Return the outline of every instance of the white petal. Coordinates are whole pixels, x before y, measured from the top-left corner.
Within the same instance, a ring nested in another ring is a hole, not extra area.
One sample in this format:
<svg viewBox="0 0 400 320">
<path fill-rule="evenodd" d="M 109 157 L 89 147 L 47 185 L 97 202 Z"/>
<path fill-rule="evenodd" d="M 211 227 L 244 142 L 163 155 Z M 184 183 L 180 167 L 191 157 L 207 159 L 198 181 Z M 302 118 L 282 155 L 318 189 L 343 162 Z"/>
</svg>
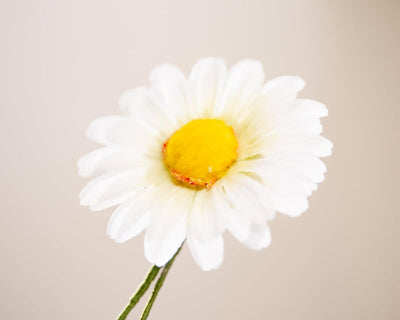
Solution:
<svg viewBox="0 0 400 320">
<path fill-rule="evenodd" d="M 79 175 L 83 177 L 89 177 L 95 174 L 104 173 L 102 172 L 113 170 L 118 170 L 133 169 L 138 166 L 143 166 L 150 161 L 133 150 L 135 149 L 119 148 L 105 147 L 103 148 L 97 149 L 89 153 L 84 156 L 78 161 Z"/>
<path fill-rule="evenodd" d="M 317 155 L 320 157 L 326 157 L 331 155 L 332 153 L 333 143 L 329 140 L 321 136 L 319 136 L 320 138 Z"/>
<path fill-rule="evenodd" d="M 203 271 L 207 271 L 211 270 L 216 269 L 220 266 L 223 260 L 223 253 L 224 245 L 222 236 L 211 238 L 204 242 L 198 240 L 194 237 L 189 234 L 187 238 L 188 244 L 191 251 L 193 257 L 197 264 L 201 267 Z"/>
<path fill-rule="evenodd" d="M 176 252 L 186 237 L 186 229 L 187 215 L 190 209 L 193 197 L 193 191 L 180 187 L 171 186 L 170 194 L 165 195 L 164 199 L 160 199 L 157 207 L 153 208 L 151 214 L 151 219 L 145 237 L 145 255 L 148 260 L 158 266 L 162 266 L 168 262 Z"/>
<path fill-rule="evenodd" d="M 293 76 L 282 76 L 273 79 L 269 81 L 263 86 L 262 91 L 266 98 L 268 104 L 275 104 L 287 100 L 294 100 L 296 97 L 298 92 L 304 88 L 305 84 L 304 80 L 299 77 Z"/>
<path fill-rule="evenodd" d="M 299 172 L 286 168 L 280 163 L 276 163 L 269 159 L 253 160 L 253 164 L 249 164 L 248 171 L 252 165 L 252 172 L 262 178 L 266 188 L 270 196 L 276 210 L 284 214 L 291 216 L 298 216 L 308 209 L 308 204 L 307 197 L 317 188 L 317 184 L 313 183 L 303 172 Z"/>
<path fill-rule="evenodd" d="M 270 245 L 271 241 L 270 231 L 266 222 L 251 222 L 244 218 L 243 216 L 239 215 L 234 211 L 232 215 L 227 219 L 227 228 L 232 235 L 240 242 L 247 246 L 249 248 L 253 250 L 259 250 L 267 247 Z"/>
<path fill-rule="evenodd" d="M 310 136 L 306 136 L 305 138 L 304 136 L 304 140 L 300 136 L 299 139 L 305 141 L 306 139 L 307 140 L 307 144 L 311 144 L 307 147 L 311 147 L 312 144 L 314 148 L 309 148 L 312 149 L 314 154 L 315 154 L 319 157 L 326 157 L 331 155 L 332 153 L 333 143 L 329 140 L 322 136 L 313 136 L 315 137 Z"/>
<path fill-rule="evenodd" d="M 270 146 L 268 145 L 266 146 L 267 141 L 266 132 L 268 132 L 268 128 L 264 121 L 253 121 L 244 126 L 235 132 L 237 137 L 239 146 L 238 155 L 238 160 L 246 159 L 247 158 L 256 156 L 261 153 L 264 153 L 265 149 Z M 259 114 L 255 115 L 258 120 L 262 120 Z"/>
<path fill-rule="evenodd" d="M 215 104 L 221 94 L 225 81 L 227 70 L 225 59 L 219 58 L 209 57 L 200 59 L 192 68 L 189 78 L 189 83 L 194 101 L 193 101 L 196 108 L 196 112 L 195 116 L 210 116 L 215 107 Z"/>
<path fill-rule="evenodd" d="M 235 64 L 229 71 L 224 89 L 220 99 L 217 103 L 217 114 L 222 114 L 228 117 L 234 117 L 244 109 L 252 107 L 252 103 L 259 91 L 264 80 L 264 74 L 262 65 L 259 61 L 251 60 L 242 60 Z"/>
<path fill-rule="evenodd" d="M 136 170 L 112 172 L 104 174 L 90 181 L 80 193 L 81 205 L 88 205 L 92 211 L 101 210 L 124 202 L 138 190 L 146 185 L 145 174 L 145 170 L 141 169 L 134 169 Z"/>
<path fill-rule="evenodd" d="M 250 172 L 259 176 L 263 176 L 263 172 L 267 170 L 274 170 L 275 166 L 282 168 L 288 172 L 300 175 L 310 180 L 315 183 L 321 183 L 324 179 L 324 175 L 326 172 L 326 166 L 319 158 L 314 155 L 305 153 L 276 153 L 274 154 L 270 154 L 267 158 L 253 159 L 240 161 L 235 165 L 238 167 L 238 171 L 243 172 Z"/>
<path fill-rule="evenodd" d="M 295 135 L 310 134 L 319 135 L 322 131 L 322 126 L 319 119 L 327 115 L 328 111 L 325 105 L 316 101 L 301 99 L 297 99 L 292 101 L 278 104 L 273 108 L 270 107 L 267 113 L 266 117 L 269 123 L 269 128 L 265 131 L 267 135 L 272 136 L 270 135 L 285 134 L 290 133 Z"/>
<path fill-rule="evenodd" d="M 249 198 L 252 199 L 252 203 L 256 202 L 260 204 L 262 209 L 262 214 L 265 220 L 271 220 L 275 218 L 276 214 L 274 209 L 273 204 L 267 189 L 260 181 L 254 179 L 250 176 L 246 174 L 238 174 L 235 178 L 236 183 L 240 186 L 239 190 L 243 193 L 247 193 Z"/>
<path fill-rule="evenodd" d="M 249 229 L 248 227 L 249 223 L 248 219 L 243 220 L 243 215 L 239 214 L 233 210 L 233 208 L 226 197 L 226 195 L 219 186 L 215 185 L 213 188 L 213 195 L 215 195 L 214 201 L 214 205 L 217 211 L 221 216 L 224 225 L 230 232 L 235 238 L 242 242 L 245 240 L 248 235 Z"/>
<path fill-rule="evenodd" d="M 230 181 L 224 185 L 225 192 L 224 194 L 226 197 L 221 196 L 221 200 L 219 204 L 221 211 L 225 213 L 224 218 L 226 227 L 236 239 L 250 248 L 256 250 L 264 248 L 270 244 L 270 236 L 268 227 L 265 221 L 266 221 L 269 214 L 260 199 L 251 194 L 237 179 L 239 177 L 235 176 L 236 184 Z M 229 204 L 224 207 L 223 200 L 225 200 Z"/>
<path fill-rule="evenodd" d="M 140 191 L 119 207 L 113 214 L 109 222 L 107 233 L 113 239 L 118 242 L 124 242 L 134 237 L 145 229 L 149 223 L 150 215 L 150 210 L 163 195 L 166 190 L 161 185 L 156 187 L 150 187 Z"/>
<path fill-rule="evenodd" d="M 193 235 L 198 239 L 202 241 L 219 236 L 223 231 L 223 225 L 221 222 L 219 213 L 217 209 L 214 204 L 213 190 L 203 190 L 201 191 L 197 191 L 193 201 L 193 204 L 190 212 L 188 224 L 188 228 Z"/>
<path fill-rule="evenodd" d="M 122 110 L 133 118 L 136 122 L 145 126 L 146 127 L 167 137 L 176 130 L 176 124 L 168 116 L 163 109 L 161 100 L 152 92 L 152 90 L 146 87 L 141 87 L 125 92 L 121 97 L 119 103 Z"/>
<path fill-rule="evenodd" d="M 312 155 L 304 154 L 278 154 L 269 156 L 269 159 L 274 162 L 279 164 L 282 168 L 286 168 L 288 171 L 301 173 L 303 176 L 308 178 L 315 183 L 319 183 L 323 181 L 327 170 L 325 164 L 317 157 Z"/>
<path fill-rule="evenodd" d="M 309 134 L 304 133 L 300 135 L 290 131 L 285 134 L 281 134 L 274 140 L 271 139 L 271 143 L 267 145 L 263 153 L 266 155 L 278 153 L 306 153 L 320 157 L 325 157 L 331 155 L 333 146 L 332 142 L 325 138 L 319 135 Z"/>
<path fill-rule="evenodd" d="M 130 118 L 122 116 L 109 116 L 93 120 L 87 130 L 86 134 L 88 138 L 97 142 L 108 146 L 141 147 L 145 142 L 147 147 L 151 143 L 154 145 L 157 141 L 142 129 L 135 124 Z"/>
<path fill-rule="evenodd" d="M 251 249 L 256 250 L 260 250 L 267 247 L 271 244 L 271 237 L 270 230 L 267 224 L 267 223 L 258 224 L 252 223 L 250 226 L 250 228 L 248 236 L 243 242 L 245 245 Z"/>
<path fill-rule="evenodd" d="M 306 196 L 293 194 L 275 192 L 271 195 L 275 204 L 276 210 L 285 215 L 292 217 L 297 217 L 304 213 L 308 208 L 308 200 Z"/>
<path fill-rule="evenodd" d="M 297 118 L 293 119 L 288 118 L 285 124 L 280 125 L 279 127 L 269 133 L 273 133 L 274 135 L 281 134 L 283 135 L 288 134 L 299 136 L 302 135 L 310 135 L 308 134 L 316 135 L 320 135 L 322 132 L 322 126 L 320 120 L 316 118 L 312 119 L 301 119 Z"/>
<path fill-rule="evenodd" d="M 259 183 L 255 181 L 243 174 L 239 173 L 234 175 L 232 178 L 225 177 L 221 183 L 223 186 L 227 199 L 235 211 L 250 221 L 259 223 L 263 223 L 264 221 L 272 219 L 275 215 L 272 206 L 267 201 L 263 201 L 265 197 L 269 197 L 267 193 L 263 194 L 255 185 Z"/>
<path fill-rule="evenodd" d="M 161 99 L 166 113 L 171 115 L 181 125 L 185 124 L 190 118 L 192 104 L 190 100 L 189 91 L 185 77 L 181 71 L 175 66 L 169 64 L 165 64 L 153 69 L 150 74 L 149 80 L 152 88 Z"/>
<path fill-rule="evenodd" d="M 295 107 L 297 116 L 298 115 L 300 115 L 305 118 L 309 117 L 312 118 L 317 118 L 326 117 L 328 114 L 328 110 L 326 106 L 322 103 L 314 100 L 308 99 L 296 99 L 295 102 L 296 106 Z"/>
</svg>

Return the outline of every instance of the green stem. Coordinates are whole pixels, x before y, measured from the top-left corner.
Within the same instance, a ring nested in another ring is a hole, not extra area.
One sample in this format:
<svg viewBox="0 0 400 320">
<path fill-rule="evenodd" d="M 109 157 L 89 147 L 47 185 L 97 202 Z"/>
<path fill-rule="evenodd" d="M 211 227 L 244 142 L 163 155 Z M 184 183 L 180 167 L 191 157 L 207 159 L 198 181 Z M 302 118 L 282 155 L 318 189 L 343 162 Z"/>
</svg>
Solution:
<svg viewBox="0 0 400 320">
<path fill-rule="evenodd" d="M 158 294 L 170 269 L 175 259 L 179 252 L 180 252 L 181 248 L 178 249 L 178 250 L 172 258 L 163 268 L 161 272 L 161 274 L 156 283 L 154 289 L 148 302 L 141 316 L 140 320 L 145 320 L 147 319 L 151 309 Z"/>
<path fill-rule="evenodd" d="M 126 319 L 126 318 L 135 305 L 139 302 L 140 298 L 142 297 L 149 287 L 151 283 L 155 278 L 161 268 L 154 265 L 150 270 L 145 280 L 144 281 L 130 300 L 128 304 L 124 310 L 122 312 L 117 319 L 118 320 L 122 320 Z"/>
</svg>

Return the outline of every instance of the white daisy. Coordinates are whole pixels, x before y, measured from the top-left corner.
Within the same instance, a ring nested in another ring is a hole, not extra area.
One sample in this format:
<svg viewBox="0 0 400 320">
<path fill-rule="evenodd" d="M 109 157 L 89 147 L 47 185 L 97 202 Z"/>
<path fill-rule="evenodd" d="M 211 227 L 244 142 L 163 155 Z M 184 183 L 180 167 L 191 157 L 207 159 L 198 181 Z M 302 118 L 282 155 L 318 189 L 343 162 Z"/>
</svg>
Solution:
<svg viewBox="0 0 400 320">
<path fill-rule="evenodd" d="M 295 218 L 308 208 L 308 198 L 324 178 L 326 167 L 319 158 L 331 155 L 332 143 L 320 135 L 323 130 L 319 119 L 329 113 L 324 105 L 316 101 L 295 98 L 305 84 L 301 78 L 289 76 L 279 77 L 264 83 L 264 73 L 260 61 L 242 60 L 228 70 L 223 58 L 201 58 L 193 67 L 187 79 L 177 67 L 167 64 L 155 68 L 150 75 L 150 86 L 137 88 L 126 92 L 119 101 L 123 115 L 104 117 L 92 122 L 87 131 L 87 137 L 105 146 L 84 156 L 79 162 L 79 174 L 84 177 L 98 175 L 80 193 L 81 205 L 88 205 L 93 212 L 118 205 L 109 222 L 107 234 L 118 242 L 127 241 L 145 230 L 145 256 L 152 263 L 161 266 L 168 262 L 186 238 L 194 259 L 203 270 L 216 269 L 223 261 L 223 233 L 226 229 L 239 241 L 252 249 L 258 250 L 267 247 L 271 243 L 270 231 L 267 222 L 274 218 L 276 211 Z"/>
</svg>

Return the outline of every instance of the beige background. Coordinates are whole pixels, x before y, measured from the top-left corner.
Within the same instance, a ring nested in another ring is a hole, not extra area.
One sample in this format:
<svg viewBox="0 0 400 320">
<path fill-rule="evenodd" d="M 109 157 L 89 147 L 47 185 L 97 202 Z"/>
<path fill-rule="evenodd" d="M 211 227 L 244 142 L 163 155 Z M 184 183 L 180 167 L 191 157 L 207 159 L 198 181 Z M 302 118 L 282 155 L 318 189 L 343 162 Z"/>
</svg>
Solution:
<svg viewBox="0 0 400 320">
<path fill-rule="evenodd" d="M 311 199 L 309 211 L 298 220 L 280 216 L 272 222 L 273 242 L 269 249 L 259 252 L 250 251 L 226 236 L 225 261 L 218 271 L 205 273 L 198 268 L 185 248 L 173 268 L 151 314 L 150 319 L 277 319 L 400 319 L 399 147 L 400 1 L 240 1 L 236 0 L 164 1 L 1 0 L 0 5 L 0 142 L 1 152 L 0 185 L 1 199 L 0 222 L 0 319 L 114 319 L 150 266 L 143 256 L 143 236 L 119 246 L 106 236 L 106 226 L 111 210 L 95 213 L 79 206 L 78 193 L 88 181 L 77 176 L 76 160 L 96 146 L 83 137 L 88 123 L 96 117 L 118 113 L 117 99 L 125 89 L 145 84 L 151 67 L 164 62 L 174 62 L 187 71 L 199 57 L 207 55 L 224 56 L 230 64 L 242 58 L 250 57 L 262 60 L 268 78 L 288 74 L 301 75 L 308 83 L 301 95 L 325 102 L 331 114 L 324 121 L 324 134 L 334 142 L 334 155 L 326 160 L 328 170 L 327 179 Z M 138 318 L 142 305 L 130 318 Z"/>
</svg>

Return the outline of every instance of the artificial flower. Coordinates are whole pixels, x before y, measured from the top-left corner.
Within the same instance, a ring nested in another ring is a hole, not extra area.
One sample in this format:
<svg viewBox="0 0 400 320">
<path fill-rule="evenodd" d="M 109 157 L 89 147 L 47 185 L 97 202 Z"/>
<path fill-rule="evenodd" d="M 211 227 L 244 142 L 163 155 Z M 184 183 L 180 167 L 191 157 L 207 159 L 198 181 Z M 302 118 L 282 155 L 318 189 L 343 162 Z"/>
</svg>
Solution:
<svg viewBox="0 0 400 320">
<path fill-rule="evenodd" d="M 186 239 L 194 260 L 204 271 L 218 268 L 223 260 L 223 234 L 226 229 L 239 241 L 251 249 L 257 250 L 270 246 L 271 238 L 268 222 L 275 217 L 276 212 L 296 218 L 308 209 L 308 198 L 324 178 L 326 168 L 320 158 L 331 155 L 332 143 L 321 135 L 322 129 L 320 118 L 328 114 L 327 108 L 321 103 L 313 100 L 296 98 L 306 83 L 297 76 L 278 77 L 265 83 L 262 64 L 254 60 L 241 60 L 228 70 L 224 59 L 210 57 L 199 59 L 187 78 L 175 65 L 165 64 L 152 70 L 148 86 L 129 90 L 120 99 L 119 104 L 123 114 L 100 118 L 92 122 L 87 131 L 88 138 L 105 146 L 79 159 L 79 172 L 82 177 L 96 176 L 80 193 L 81 204 L 95 211 L 118 206 L 109 221 L 108 235 L 117 242 L 124 242 L 145 231 L 144 249 L 146 258 L 157 266 L 163 266 L 172 258 Z"/>
</svg>

